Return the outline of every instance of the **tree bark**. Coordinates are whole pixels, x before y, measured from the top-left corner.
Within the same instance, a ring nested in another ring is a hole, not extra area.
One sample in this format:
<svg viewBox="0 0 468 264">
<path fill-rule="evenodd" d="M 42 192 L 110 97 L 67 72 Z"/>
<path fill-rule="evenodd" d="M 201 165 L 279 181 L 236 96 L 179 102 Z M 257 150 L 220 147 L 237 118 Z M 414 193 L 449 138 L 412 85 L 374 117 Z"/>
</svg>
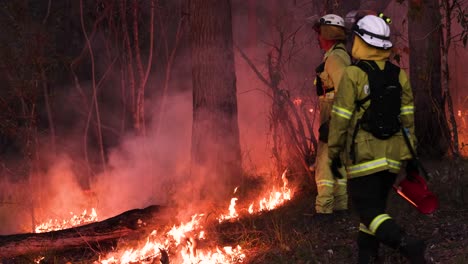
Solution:
<svg viewBox="0 0 468 264">
<path fill-rule="evenodd" d="M 434 157 L 441 157 L 447 152 L 449 143 L 449 138 L 444 111 L 444 103 L 442 95 L 441 82 L 441 50 L 440 46 L 441 36 L 441 19 L 438 2 L 437 0 L 430 0 L 418 1 L 412 0 L 410 3 L 408 30 L 410 51 L 410 77 L 414 95 L 416 110 L 415 115 L 416 129 L 416 133 L 418 140 L 418 151 L 420 154 Z"/>
<path fill-rule="evenodd" d="M 142 238 L 146 235 L 157 225 L 164 225 L 166 221 L 162 215 L 162 207 L 155 205 L 142 209 L 133 209 L 111 218 L 101 221 L 77 227 L 44 233 L 35 233 L 17 234 L 0 236 L 0 261 L 6 261 L 9 259 L 25 255 L 43 254 L 49 252 L 57 253 L 72 248 L 97 248 L 102 242 L 111 242 L 123 238 Z"/>
<path fill-rule="evenodd" d="M 190 4 L 190 21 L 192 61 L 193 103 L 193 115 L 191 161 L 191 184 L 200 183 L 200 187 L 193 185 L 194 197 L 202 198 L 209 197 L 217 201 L 225 199 L 232 190 L 241 183 L 241 157 L 239 136 L 237 100 L 236 91 L 236 78 L 234 62 L 231 9 L 231 0 L 192 0 Z"/>
</svg>

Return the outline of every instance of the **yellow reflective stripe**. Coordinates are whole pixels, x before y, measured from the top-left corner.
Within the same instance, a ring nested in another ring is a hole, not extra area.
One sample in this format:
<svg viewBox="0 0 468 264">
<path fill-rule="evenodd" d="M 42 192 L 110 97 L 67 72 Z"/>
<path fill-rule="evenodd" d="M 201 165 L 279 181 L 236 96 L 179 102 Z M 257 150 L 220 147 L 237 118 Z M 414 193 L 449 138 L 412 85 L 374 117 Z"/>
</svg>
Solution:
<svg viewBox="0 0 468 264">
<path fill-rule="evenodd" d="M 371 232 L 375 234 L 380 225 L 385 221 L 392 218 L 387 214 L 381 214 L 374 218 L 370 224 L 369 228 Z"/>
<path fill-rule="evenodd" d="M 403 115 L 414 114 L 414 106 L 404 106 L 402 107 L 401 107 L 400 111 L 401 113 L 399 114 Z"/>
<path fill-rule="evenodd" d="M 338 179 L 337 181 L 338 185 L 341 185 L 346 186 L 347 184 L 347 180 L 345 179 Z"/>
<path fill-rule="evenodd" d="M 387 158 L 388 166 L 393 169 L 399 170 L 401 166 L 401 162 L 394 160 L 392 160 Z"/>
<path fill-rule="evenodd" d="M 334 185 L 334 181 L 326 180 L 318 180 L 317 182 L 317 186 L 326 186 L 333 187 Z"/>
<path fill-rule="evenodd" d="M 352 112 L 344 108 L 341 108 L 337 106 L 333 105 L 332 109 L 332 113 L 336 113 L 335 114 L 342 117 L 346 119 L 351 119 L 352 113 Z"/>
<path fill-rule="evenodd" d="M 401 166 L 401 162 L 385 158 L 382 158 L 374 160 L 355 165 L 349 167 L 348 170 L 349 175 L 371 170 L 381 167 L 389 166 L 388 167 L 390 168 L 399 170 Z"/>
<path fill-rule="evenodd" d="M 370 230 L 362 223 L 360 223 L 359 230 L 360 231 L 374 236 L 375 234 Z"/>
</svg>

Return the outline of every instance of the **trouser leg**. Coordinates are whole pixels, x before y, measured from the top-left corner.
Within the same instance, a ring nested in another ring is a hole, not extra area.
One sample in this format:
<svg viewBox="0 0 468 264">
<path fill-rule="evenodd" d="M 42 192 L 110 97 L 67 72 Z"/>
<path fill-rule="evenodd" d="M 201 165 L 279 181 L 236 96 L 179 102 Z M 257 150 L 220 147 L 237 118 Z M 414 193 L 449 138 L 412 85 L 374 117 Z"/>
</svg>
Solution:
<svg viewBox="0 0 468 264">
<path fill-rule="evenodd" d="M 334 196 L 334 200 L 333 209 L 334 211 L 343 210 L 347 210 L 348 208 L 348 200 L 347 181 L 345 171 L 343 166 L 343 171 L 341 172 L 344 177 L 343 179 L 335 179 L 335 183 L 333 192 Z"/>
<path fill-rule="evenodd" d="M 412 264 L 425 264 L 424 253 L 425 246 L 423 241 L 411 238 L 404 233 L 401 228 L 389 215 L 385 213 L 387 198 L 388 194 L 397 175 L 385 171 L 362 177 L 351 180 L 349 184 L 353 203 L 357 210 L 361 221 L 380 242 L 392 248 L 400 250 L 401 254 L 408 258 Z"/>
<path fill-rule="evenodd" d="M 315 206 L 317 213 L 328 214 L 333 213 L 334 199 L 334 191 L 335 181 L 330 170 L 328 162 L 328 146 L 326 143 L 319 141 L 318 145 L 316 165 L 315 179 L 317 187 L 317 194 Z"/>
<path fill-rule="evenodd" d="M 383 243 L 390 247 L 398 250 L 404 256 L 413 264 L 425 264 L 426 262 L 424 255 L 425 248 L 426 246 L 423 240 L 417 239 L 410 236 L 403 231 L 400 227 L 393 219 L 389 218 L 378 225 L 377 223 L 382 221 L 378 219 L 379 215 L 371 224 L 370 229 L 374 231 L 377 238 Z"/>
<path fill-rule="evenodd" d="M 365 225 L 361 223 L 360 226 L 358 235 L 357 239 L 358 249 L 358 264 L 370 264 L 374 263 L 378 258 L 379 242 L 375 235 L 371 233 Z"/>
</svg>

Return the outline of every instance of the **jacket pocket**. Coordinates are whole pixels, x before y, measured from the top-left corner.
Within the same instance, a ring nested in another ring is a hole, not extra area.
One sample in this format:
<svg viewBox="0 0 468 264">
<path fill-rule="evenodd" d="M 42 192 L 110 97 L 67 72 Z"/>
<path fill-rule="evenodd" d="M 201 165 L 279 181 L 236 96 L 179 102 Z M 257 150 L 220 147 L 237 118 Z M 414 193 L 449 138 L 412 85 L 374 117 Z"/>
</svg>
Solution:
<svg viewBox="0 0 468 264">
<path fill-rule="evenodd" d="M 356 138 L 352 144 L 354 144 L 354 151 L 351 145 L 350 152 L 350 159 L 352 163 L 361 163 L 367 161 L 373 160 L 375 157 L 375 153 L 376 145 L 377 141 L 367 132 L 360 130 Z M 353 155 L 353 150 L 354 152 L 354 158 Z"/>
</svg>

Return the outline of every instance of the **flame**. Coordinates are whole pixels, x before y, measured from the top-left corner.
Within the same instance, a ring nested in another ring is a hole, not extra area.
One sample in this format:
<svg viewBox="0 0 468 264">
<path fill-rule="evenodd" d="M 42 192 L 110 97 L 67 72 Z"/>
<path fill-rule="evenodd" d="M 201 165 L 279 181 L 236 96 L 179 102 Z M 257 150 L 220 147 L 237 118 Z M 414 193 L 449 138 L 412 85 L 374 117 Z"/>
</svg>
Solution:
<svg viewBox="0 0 468 264">
<path fill-rule="evenodd" d="M 108 264 L 117 263 L 122 264 L 135 263 L 140 261 L 159 258 L 164 263 L 162 259 L 166 257 L 171 251 L 171 263 L 175 263 L 173 258 L 178 259 L 177 263 L 191 264 L 192 263 L 238 263 L 243 262 L 246 256 L 240 245 L 234 246 L 216 246 L 206 249 L 197 246 L 198 242 L 206 239 L 203 225 L 201 221 L 205 214 L 194 214 L 189 222 L 175 225 L 168 231 L 159 235 L 155 229 L 147 239 L 145 245 L 139 249 L 126 249 L 120 253 L 113 253 L 116 255 L 110 256 L 105 259 L 94 263 Z M 282 175 L 283 186 L 278 190 L 273 189 L 255 203 L 251 203 L 248 209 L 241 211 L 252 214 L 266 210 L 271 210 L 281 205 L 286 201 L 291 199 L 291 190 L 288 186 L 288 182 L 286 176 L 287 168 Z M 236 209 L 236 203 L 239 199 L 235 197 L 231 199 L 228 209 L 228 214 L 220 216 L 216 219 L 220 222 L 232 219 L 237 219 L 242 216 Z M 236 186 L 234 193 L 238 190 Z"/>
<path fill-rule="evenodd" d="M 39 224 L 35 226 L 35 233 L 40 233 L 54 231 L 69 228 L 86 224 L 98 221 L 97 213 L 93 207 L 91 211 L 88 215 L 86 208 L 81 215 L 76 215 L 72 212 L 69 213 L 73 216 L 68 220 L 63 220 L 51 219 L 43 223 Z"/>
</svg>

